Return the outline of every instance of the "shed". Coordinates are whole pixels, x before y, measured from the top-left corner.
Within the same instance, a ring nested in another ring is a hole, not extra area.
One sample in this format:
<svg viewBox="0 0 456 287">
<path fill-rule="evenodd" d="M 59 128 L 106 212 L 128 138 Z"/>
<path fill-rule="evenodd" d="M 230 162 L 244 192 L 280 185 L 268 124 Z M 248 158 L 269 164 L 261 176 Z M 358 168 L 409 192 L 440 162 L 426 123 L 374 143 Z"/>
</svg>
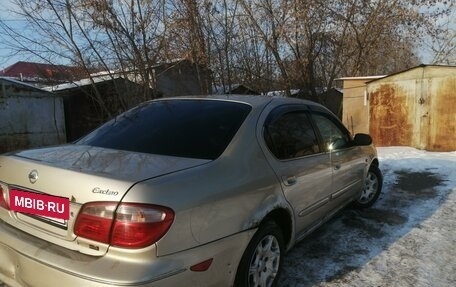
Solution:
<svg viewBox="0 0 456 287">
<path fill-rule="evenodd" d="M 369 126 L 368 115 L 369 109 L 367 97 L 366 83 L 370 81 L 386 77 L 383 75 L 381 76 L 348 77 L 336 79 L 336 81 L 343 81 L 343 93 L 341 118 L 345 126 L 348 127 L 352 134 L 361 133 L 369 133 Z"/>
<path fill-rule="evenodd" d="M 87 72 L 95 72 L 98 70 L 92 69 L 87 71 L 81 67 L 73 66 L 57 65 L 31 62 L 19 61 L 12 65 L 0 70 L 0 76 L 5 77 L 12 78 L 38 87 L 71 81 L 75 81 L 83 78 L 87 76 Z"/>
<path fill-rule="evenodd" d="M 342 114 L 342 106 L 343 94 L 341 90 L 336 88 L 325 89 L 317 87 L 316 89 L 317 95 L 316 99 L 313 95 L 311 91 L 307 89 L 301 89 L 296 92 L 292 90 L 291 93 L 292 97 L 295 97 L 312 101 L 316 101 L 321 104 L 327 108 L 332 112 L 341 120 Z"/>
<path fill-rule="evenodd" d="M 171 97 L 189 95 L 203 95 L 212 93 L 211 80 L 211 71 L 205 66 L 186 59 L 177 59 L 166 63 L 162 63 L 151 67 L 151 72 L 154 76 L 155 85 L 152 88 L 157 91 L 165 97 Z"/>
<path fill-rule="evenodd" d="M 422 65 L 378 79 L 366 83 L 369 102 L 369 131 L 377 146 L 410 146 L 431 151 L 456 151 L 456 66 Z"/>
<path fill-rule="evenodd" d="M 317 95 L 317 99 L 313 96 L 311 91 L 307 89 L 291 89 L 290 91 L 291 97 L 296 98 L 304 99 L 306 100 L 315 101 L 329 109 L 333 113 L 341 120 L 342 114 L 342 99 L 343 95 L 341 89 L 335 88 L 326 89 L 318 87 L 316 89 Z M 286 97 L 286 90 L 278 90 L 276 91 L 270 91 L 266 93 L 267 96 L 276 97 Z"/>
<path fill-rule="evenodd" d="M 253 89 L 246 85 L 242 84 L 230 84 L 232 85 L 219 86 L 215 86 L 211 89 L 213 90 L 215 94 L 220 95 L 228 94 L 245 95 L 260 95 L 261 93 Z"/>
<path fill-rule="evenodd" d="M 168 97 L 175 96 L 207 94 L 210 89 L 208 84 L 210 79 L 210 71 L 188 60 L 180 59 L 157 65 L 150 68 L 153 76 L 153 83 L 149 86 L 142 83 L 137 71 L 133 69 L 129 71 L 119 72 L 111 71 L 92 74 L 90 78 L 83 79 L 69 83 L 46 87 L 45 89 L 63 96 L 66 116 L 66 129 L 68 142 L 74 141 L 120 113 L 147 100 L 163 96 Z"/>
<path fill-rule="evenodd" d="M 339 89 L 335 88 L 331 88 L 326 91 L 318 96 L 321 104 L 328 108 L 330 110 L 340 119 L 342 119 L 342 113 L 343 91 Z"/>
<path fill-rule="evenodd" d="M 64 110 L 62 97 L 58 96 L 25 83 L 4 77 L 0 77 L 0 153 L 2 153 L 14 150 L 60 144 L 65 142 Z"/>
<path fill-rule="evenodd" d="M 146 100 L 144 97 L 144 92 L 147 88 L 142 85 L 133 82 L 118 75 L 110 75 L 102 74 L 89 79 L 83 79 L 79 81 L 48 87 L 45 89 L 63 97 L 64 101 L 66 136 L 68 142 L 74 141 L 85 135 L 113 117 L 130 108 Z M 150 88 L 150 94 L 154 94 Z"/>
</svg>

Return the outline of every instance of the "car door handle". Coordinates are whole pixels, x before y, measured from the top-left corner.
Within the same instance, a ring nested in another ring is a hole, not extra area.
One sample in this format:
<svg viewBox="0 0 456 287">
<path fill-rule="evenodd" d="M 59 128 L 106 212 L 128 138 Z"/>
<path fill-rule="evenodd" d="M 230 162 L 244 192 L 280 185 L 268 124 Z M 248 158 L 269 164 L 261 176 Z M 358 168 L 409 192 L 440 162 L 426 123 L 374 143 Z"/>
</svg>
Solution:
<svg viewBox="0 0 456 287">
<path fill-rule="evenodd" d="M 287 186 L 291 186 L 297 183 L 297 180 L 295 176 L 290 176 L 292 177 L 287 177 L 285 178 L 284 176 L 284 184 Z"/>
</svg>

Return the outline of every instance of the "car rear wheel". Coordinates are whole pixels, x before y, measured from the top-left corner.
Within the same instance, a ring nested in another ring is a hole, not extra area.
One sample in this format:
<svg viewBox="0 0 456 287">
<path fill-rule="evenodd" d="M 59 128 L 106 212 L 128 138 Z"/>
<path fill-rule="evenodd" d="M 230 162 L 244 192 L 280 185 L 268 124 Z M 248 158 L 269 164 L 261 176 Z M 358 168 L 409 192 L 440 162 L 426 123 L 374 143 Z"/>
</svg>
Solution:
<svg viewBox="0 0 456 287">
<path fill-rule="evenodd" d="M 365 181 L 364 188 L 359 198 L 354 202 L 354 206 L 358 208 L 366 208 L 371 206 L 375 203 L 379 196 L 381 192 L 383 179 L 382 174 L 380 170 L 377 166 L 373 165 L 369 168 Z"/>
<path fill-rule="evenodd" d="M 265 287 L 276 286 L 283 259 L 284 249 L 284 242 L 282 233 L 277 224 L 273 221 L 268 221 L 260 226 L 247 247 L 240 262 L 236 275 L 235 286 L 242 287 Z"/>
</svg>

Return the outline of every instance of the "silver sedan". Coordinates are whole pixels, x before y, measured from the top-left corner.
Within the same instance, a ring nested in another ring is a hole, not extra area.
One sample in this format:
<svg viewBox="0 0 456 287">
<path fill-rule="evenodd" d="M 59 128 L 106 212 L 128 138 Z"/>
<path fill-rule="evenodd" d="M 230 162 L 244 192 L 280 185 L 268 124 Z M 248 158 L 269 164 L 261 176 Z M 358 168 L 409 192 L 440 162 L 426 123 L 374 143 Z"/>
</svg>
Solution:
<svg viewBox="0 0 456 287">
<path fill-rule="evenodd" d="M 182 286 L 274 286 L 277 282 L 285 252 L 346 205 L 362 208 L 371 206 L 379 196 L 383 183 L 375 148 L 369 135 L 359 134 L 353 137 L 334 115 L 318 104 L 295 99 L 254 96 L 224 96 L 214 97 L 161 99 L 145 103 L 115 118 L 74 143 L 66 145 L 14 152 L 0 156 L 0 280 L 11 286 Z"/>
</svg>

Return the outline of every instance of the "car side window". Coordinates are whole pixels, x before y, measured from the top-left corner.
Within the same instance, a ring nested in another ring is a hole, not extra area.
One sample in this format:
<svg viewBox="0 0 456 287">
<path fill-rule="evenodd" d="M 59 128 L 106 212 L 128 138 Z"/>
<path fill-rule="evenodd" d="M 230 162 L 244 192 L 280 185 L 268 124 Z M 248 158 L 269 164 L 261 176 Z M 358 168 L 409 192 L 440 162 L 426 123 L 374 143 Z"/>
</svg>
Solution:
<svg viewBox="0 0 456 287">
<path fill-rule="evenodd" d="M 335 150 L 350 147 L 351 145 L 351 139 L 349 133 L 342 128 L 340 126 L 334 119 L 330 118 L 330 116 L 318 113 L 312 113 L 312 117 L 314 120 L 322 138 L 324 147 L 327 151 L 331 150 Z"/>
<path fill-rule="evenodd" d="M 307 115 L 304 111 L 293 111 L 281 115 L 269 123 L 265 127 L 265 140 L 271 152 L 280 160 L 291 159 L 314 154 L 320 152 L 317 138 L 314 130 Z"/>
</svg>

